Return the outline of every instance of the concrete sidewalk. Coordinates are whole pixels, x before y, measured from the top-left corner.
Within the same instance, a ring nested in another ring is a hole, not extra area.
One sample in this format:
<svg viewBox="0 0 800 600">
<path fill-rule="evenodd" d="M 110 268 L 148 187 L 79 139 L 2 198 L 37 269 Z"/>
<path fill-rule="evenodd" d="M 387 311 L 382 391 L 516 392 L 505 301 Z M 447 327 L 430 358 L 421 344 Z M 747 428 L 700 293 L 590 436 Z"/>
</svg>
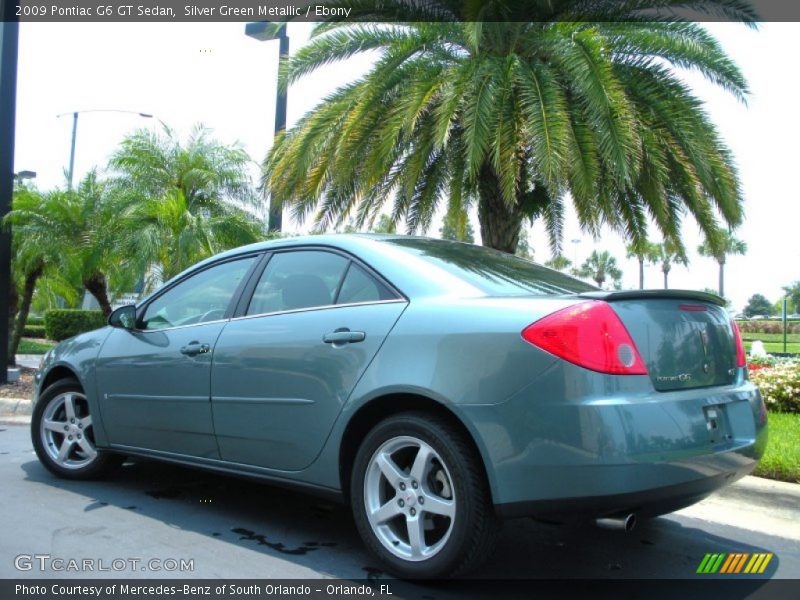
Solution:
<svg viewBox="0 0 800 600">
<path fill-rule="evenodd" d="M 675 513 L 714 523 L 731 523 L 742 529 L 764 533 L 788 539 L 800 540 L 800 485 L 792 483 L 776 481 L 753 476 L 747 476 L 735 483 L 716 492 L 701 502 Z"/>
<path fill-rule="evenodd" d="M 17 366 L 37 370 L 39 366 L 42 359 L 42 355 L 28 354 L 18 354 L 15 358 Z"/>
<path fill-rule="evenodd" d="M 8 417 L 12 417 L 27 416 L 29 421 L 29 417 L 32 413 L 32 404 L 31 399 L 15 398 L 0 398 L 0 419 L 5 419 Z"/>
</svg>

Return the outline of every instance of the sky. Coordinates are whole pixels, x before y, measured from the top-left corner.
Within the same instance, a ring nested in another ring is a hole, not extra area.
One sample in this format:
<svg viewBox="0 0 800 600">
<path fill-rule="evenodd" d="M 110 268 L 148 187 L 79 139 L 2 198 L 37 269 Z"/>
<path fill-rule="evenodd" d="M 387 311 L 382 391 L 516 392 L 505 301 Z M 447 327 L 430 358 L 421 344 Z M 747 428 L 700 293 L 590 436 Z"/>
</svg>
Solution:
<svg viewBox="0 0 800 600">
<path fill-rule="evenodd" d="M 223 143 L 240 143 L 253 159 L 252 176 L 258 178 L 258 165 L 272 144 L 278 47 L 277 42 L 259 42 L 245 36 L 243 23 L 74 24 L 21 23 L 20 40 L 15 170 L 35 170 L 40 190 L 63 185 L 69 158 L 73 111 L 112 109 L 138 113 L 88 112 L 78 116 L 75 181 L 93 167 L 103 167 L 121 138 L 138 128 L 160 128 L 160 120 L 185 137 L 197 123 L 205 124 Z M 746 257 L 730 256 L 726 270 L 726 294 L 738 312 L 752 294 L 761 293 L 774 302 L 782 296 L 781 286 L 800 279 L 800 204 L 793 177 L 798 164 L 800 82 L 790 65 L 800 46 L 800 23 L 766 23 L 757 32 L 735 24 L 714 23 L 706 25 L 744 72 L 752 92 L 746 106 L 691 72 L 686 75 L 736 159 L 744 192 L 746 219 L 735 235 L 749 244 Z M 289 126 L 339 86 L 367 71 L 373 57 L 365 55 L 318 70 L 289 89 Z M 565 229 L 564 255 L 580 264 L 594 250 L 609 250 L 621 262 L 624 288 L 638 288 L 638 263 L 625 258 L 624 240 L 609 231 L 596 240 L 582 232 L 570 212 Z M 687 218 L 683 232 L 690 259 L 689 267 L 675 266 L 670 274 L 669 287 L 690 289 L 717 288 L 718 267 L 712 259 L 699 256 L 695 250 L 702 238 L 695 224 Z M 544 228 L 536 224 L 528 235 L 537 261 L 544 262 L 551 254 Z M 307 40 L 311 25 L 299 23 L 288 25 L 293 52 Z M 662 276 L 658 266 L 648 266 L 645 277 L 646 287 L 662 287 Z M 307 232 L 313 223 L 296 223 L 284 218 L 286 231 Z M 437 235 L 439 225 L 433 225 L 428 234 Z M 137 113 L 154 114 L 150 120 Z"/>
</svg>

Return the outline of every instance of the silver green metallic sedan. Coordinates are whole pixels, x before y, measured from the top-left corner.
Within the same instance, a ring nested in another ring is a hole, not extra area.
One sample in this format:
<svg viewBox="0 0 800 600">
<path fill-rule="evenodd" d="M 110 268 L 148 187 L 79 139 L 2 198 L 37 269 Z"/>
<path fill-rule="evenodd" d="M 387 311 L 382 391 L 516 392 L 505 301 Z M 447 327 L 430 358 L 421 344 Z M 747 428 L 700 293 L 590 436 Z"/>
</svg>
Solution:
<svg viewBox="0 0 800 600">
<path fill-rule="evenodd" d="M 73 479 L 98 476 L 130 454 L 295 486 L 350 503 L 363 542 L 395 573 L 404 577 L 440 577 L 463 573 L 477 566 L 492 549 L 499 519 L 524 516 L 587 518 L 602 526 L 630 529 L 636 518 L 657 515 L 689 505 L 752 471 L 766 444 L 766 411 L 758 391 L 748 380 L 741 337 L 715 295 L 666 290 L 606 292 L 544 267 L 481 247 L 413 236 L 339 236 L 295 238 L 248 246 L 213 257 L 180 274 L 138 305 L 115 310 L 107 327 L 66 340 L 48 353 L 38 374 L 32 437 L 39 458 L 52 473 Z"/>
</svg>

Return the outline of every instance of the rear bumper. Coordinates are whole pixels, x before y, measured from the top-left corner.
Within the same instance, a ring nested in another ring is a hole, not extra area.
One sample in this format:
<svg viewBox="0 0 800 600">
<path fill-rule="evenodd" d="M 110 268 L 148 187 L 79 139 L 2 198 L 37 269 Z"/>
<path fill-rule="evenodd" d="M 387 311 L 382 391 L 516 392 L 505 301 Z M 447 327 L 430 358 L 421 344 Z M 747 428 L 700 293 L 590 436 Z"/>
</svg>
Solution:
<svg viewBox="0 0 800 600">
<path fill-rule="evenodd" d="M 672 512 L 694 504 L 717 490 L 752 472 L 755 466 L 756 461 L 750 461 L 738 469 L 726 471 L 717 475 L 703 477 L 676 484 L 669 484 L 633 492 L 553 499 L 514 502 L 494 505 L 497 515 L 503 518 L 510 518 L 531 516 L 555 518 L 574 518 L 578 517 L 595 518 L 635 513 L 639 516 L 649 517 Z"/>
<path fill-rule="evenodd" d="M 654 391 L 646 377 L 603 377 L 575 367 L 574 379 L 561 372 L 555 382 L 546 377 L 501 404 L 462 407 L 478 440 L 486 464 L 496 510 L 504 517 L 571 515 L 597 517 L 633 511 L 644 516 L 667 513 L 689 505 L 753 471 L 767 443 L 766 410 L 757 388 L 740 375 L 737 385 L 663 393 Z"/>
</svg>

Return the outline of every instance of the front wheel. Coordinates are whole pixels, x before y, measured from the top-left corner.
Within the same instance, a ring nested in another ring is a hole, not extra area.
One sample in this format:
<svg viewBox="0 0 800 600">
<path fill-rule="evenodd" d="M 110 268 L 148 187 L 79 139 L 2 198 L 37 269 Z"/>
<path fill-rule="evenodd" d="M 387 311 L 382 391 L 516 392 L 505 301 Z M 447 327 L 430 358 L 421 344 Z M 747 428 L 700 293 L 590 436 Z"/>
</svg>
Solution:
<svg viewBox="0 0 800 600">
<path fill-rule="evenodd" d="M 93 421 L 87 399 L 79 383 L 71 379 L 56 382 L 45 390 L 34 408 L 31 424 L 32 441 L 38 458 L 47 469 L 60 477 L 72 479 L 87 479 L 99 477 L 120 464 L 124 460 L 121 456 L 98 450 L 95 443 Z"/>
<path fill-rule="evenodd" d="M 380 423 L 366 436 L 356 456 L 351 484 L 352 507 L 359 532 L 367 545 L 394 574 L 407 578 L 438 578 L 462 574 L 478 566 L 493 549 L 497 528 L 489 491 L 479 456 L 461 433 L 444 420 L 425 413 L 409 413 L 391 417 Z"/>
</svg>

